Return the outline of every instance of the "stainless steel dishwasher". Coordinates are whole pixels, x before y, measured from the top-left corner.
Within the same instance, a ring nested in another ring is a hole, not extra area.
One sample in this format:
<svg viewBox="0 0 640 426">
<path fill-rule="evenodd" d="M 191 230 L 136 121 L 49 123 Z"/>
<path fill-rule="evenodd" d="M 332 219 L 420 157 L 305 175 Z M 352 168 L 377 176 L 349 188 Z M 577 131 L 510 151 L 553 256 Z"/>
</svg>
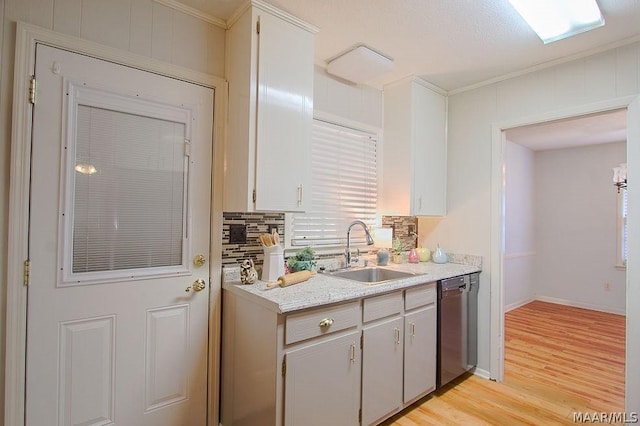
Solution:
<svg viewBox="0 0 640 426">
<path fill-rule="evenodd" d="M 474 367 L 477 361 L 477 308 L 478 274 L 473 274 L 446 279 L 438 282 L 438 321 L 437 336 L 438 340 L 437 363 L 437 389 Z"/>
</svg>

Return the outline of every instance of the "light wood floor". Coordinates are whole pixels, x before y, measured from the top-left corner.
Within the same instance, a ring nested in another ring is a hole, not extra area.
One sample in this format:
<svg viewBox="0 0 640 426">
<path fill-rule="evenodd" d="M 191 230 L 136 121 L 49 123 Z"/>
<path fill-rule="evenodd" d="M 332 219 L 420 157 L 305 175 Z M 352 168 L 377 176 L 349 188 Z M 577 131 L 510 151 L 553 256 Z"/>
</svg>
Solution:
<svg viewBox="0 0 640 426">
<path fill-rule="evenodd" d="M 536 301 L 505 314 L 505 380 L 501 384 L 471 375 L 465 376 L 413 405 L 383 424 L 388 426 L 441 425 L 529 425 L 574 424 L 573 412 L 622 412 L 624 408 L 625 334 L 625 316 L 616 315 Z"/>
</svg>

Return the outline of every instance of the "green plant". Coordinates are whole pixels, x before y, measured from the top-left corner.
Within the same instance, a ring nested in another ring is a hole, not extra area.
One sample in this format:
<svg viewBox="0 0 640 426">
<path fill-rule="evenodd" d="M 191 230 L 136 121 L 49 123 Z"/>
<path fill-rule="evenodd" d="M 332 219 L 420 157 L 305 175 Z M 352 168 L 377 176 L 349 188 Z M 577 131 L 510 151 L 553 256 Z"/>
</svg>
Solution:
<svg viewBox="0 0 640 426">
<path fill-rule="evenodd" d="M 392 246 L 391 250 L 393 254 L 398 255 L 402 254 L 402 253 L 404 249 L 404 244 L 402 240 L 398 237 L 395 237 L 392 242 Z"/>
<path fill-rule="evenodd" d="M 315 258 L 315 252 L 309 247 L 307 247 L 302 250 L 294 255 L 287 258 L 287 265 L 292 272 L 295 272 L 305 270 L 314 270 L 317 265 Z"/>
</svg>

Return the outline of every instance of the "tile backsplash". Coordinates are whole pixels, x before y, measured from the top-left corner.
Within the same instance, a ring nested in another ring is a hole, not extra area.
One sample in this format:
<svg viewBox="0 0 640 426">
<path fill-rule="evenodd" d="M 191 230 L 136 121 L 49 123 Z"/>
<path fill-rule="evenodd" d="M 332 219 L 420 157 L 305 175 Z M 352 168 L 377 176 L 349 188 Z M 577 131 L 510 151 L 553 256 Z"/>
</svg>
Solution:
<svg viewBox="0 0 640 426">
<path fill-rule="evenodd" d="M 417 232 L 417 218 L 414 216 L 382 216 L 382 228 L 394 228 L 393 236 L 399 238 L 403 241 L 405 249 L 406 250 L 417 247 L 417 237 L 413 234 Z"/>
<path fill-rule="evenodd" d="M 269 226 L 276 226 L 281 241 L 284 241 L 285 213 L 267 213 L 223 212 L 222 244 L 222 266 L 238 265 L 243 259 L 251 258 L 258 269 L 262 267 L 264 258 L 262 246 L 258 240 L 258 234 L 269 232 Z M 417 232 L 417 218 L 412 216 L 382 216 L 382 227 L 390 227 L 394 229 L 394 235 L 402 239 L 406 250 L 416 246 L 416 241 L 411 232 Z M 247 233 L 247 239 L 245 244 L 231 244 L 229 240 L 230 228 L 232 224 L 246 225 Z M 328 260 L 335 259 L 340 260 L 343 256 L 334 254 L 318 255 L 319 260 Z"/>
<path fill-rule="evenodd" d="M 262 245 L 258 240 L 258 235 L 262 233 L 267 233 L 270 225 L 277 226 L 279 236 L 281 241 L 284 241 L 284 230 L 285 218 L 284 213 L 245 213 L 223 212 L 223 219 L 222 242 L 222 266 L 238 264 L 243 259 L 252 258 L 256 267 L 262 267 L 264 257 Z M 229 242 L 230 224 L 242 224 L 247 226 L 247 240 L 246 244 L 232 244 Z"/>
</svg>

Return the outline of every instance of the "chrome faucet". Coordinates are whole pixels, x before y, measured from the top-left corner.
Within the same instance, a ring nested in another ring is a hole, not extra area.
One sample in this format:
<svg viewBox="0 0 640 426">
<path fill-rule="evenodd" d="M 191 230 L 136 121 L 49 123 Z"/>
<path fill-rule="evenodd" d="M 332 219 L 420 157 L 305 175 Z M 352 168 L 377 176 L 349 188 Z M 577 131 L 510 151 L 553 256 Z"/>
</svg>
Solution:
<svg viewBox="0 0 640 426">
<path fill-rule="evenodd" d="M 366 239 L 367 245 L 373 245 L 374 241 L 366 225 L 363 221 L 359 220 L 355 220 L 349 225 L 347 233 L 347 244 L 345 252 L 346 268 L 351 268 L 351 263 L 350 238 L 350 234 L 351 230 L 354 225 L 360 225 L 364 230 L 366 235 Z M 357 263 L 359 254 L 359 248 L 355 260 Z"/>
</svg>

